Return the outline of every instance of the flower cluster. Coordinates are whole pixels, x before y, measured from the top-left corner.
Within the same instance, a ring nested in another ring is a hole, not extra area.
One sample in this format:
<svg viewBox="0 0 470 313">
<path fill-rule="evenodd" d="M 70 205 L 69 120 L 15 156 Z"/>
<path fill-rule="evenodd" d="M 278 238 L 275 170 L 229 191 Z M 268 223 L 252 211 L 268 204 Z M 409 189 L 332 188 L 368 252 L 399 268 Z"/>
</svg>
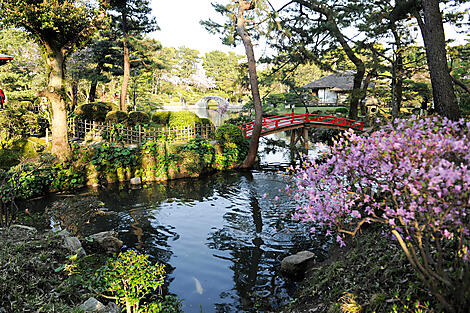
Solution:
<svg viewBox="0 0 470 313">
<path fill-rule="evenodd" d="M 312 232 L 319 228 L 326 228 L 329 235 L 332 230 L 338 230 L 337 241 L 344 246 L 344 234 L 355 235 L 364 223 L 379 223 L 385 225 L 400 245 L 410 263 L 417 272 L 419 277 L 447 311 L 463 311 L 470 306 L 470 300 L 467 295 L 470 291 L 469 267 L 470 251 L 470 233 L 468 228 L 470 223 L 470 123 L 463 120 L 457 122 L 437 117 L 421 119 L 399 120 L 372 133 L 359 136 L 352 131 L 345 133 L 322 158 L 304 163 L 292 169 L 294 182 L 287 190 L 299 203 L 294 217 L 299 220 L 313 223 Z"/>
<path fill-rule="evenodd" d="M 315 162 L 306 162 L 294 169 L 294 198 L 304 200 L 298 207 L 295 217 L 300 220 L 311 222 L 317 227 L 337 228 L 341 234 L 348 233 L 354 234 L 363 223 L 378 222 L 388 225 L 406 241 L 421 240 L 428 235 L 432 239 L 458 239 L 460 243 L 459 252 L 463 259 L 468 260 L 470 256 L 466 244 L 469 238 L 468 222 L 470 211 L 470 137 L 469 133 L 470 123 L 433 117 L 424 119 L 401 120 L 372 133 L 359 136 L 352 131 L 347 132 L 336 142 L 326 157 Z M 343 245 L 343 235 L 338 235 L 337 240 Z"/>
</svg>

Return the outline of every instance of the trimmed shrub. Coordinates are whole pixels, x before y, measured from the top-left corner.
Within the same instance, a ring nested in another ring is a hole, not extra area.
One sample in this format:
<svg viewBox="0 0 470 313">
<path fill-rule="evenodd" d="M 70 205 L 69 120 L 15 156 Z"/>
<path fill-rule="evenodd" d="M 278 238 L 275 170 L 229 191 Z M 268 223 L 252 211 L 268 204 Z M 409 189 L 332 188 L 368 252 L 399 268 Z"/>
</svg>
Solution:
<svg viewBox="0 0 470 313">
<path fill-rule="evenodd" d="M 344 107 L 338 107 L 340 108 L 336 108 L 334 112 L 338 114 L 346 114 L 348 113 L 348 109 Z"/>
<path fill-rule="evenodd" d="M 107 103 L 101 102 L 94 102 L 96 103 L 91 103 L 85 104 L 78 106 L 75 112 L 79 118 L 92 121 L 97 121 L 104 122 L 106 118 L 108 112 L 112 110 L 111 105 Z"/>
<path fill-rule="evenodd" d="M 244 115 L 242 115 L 234 118 L 230 118 L 223 123 L 225 124 L 241 125 L 252 121 L 254 120 L 249 116 L 245 115 Z"/>
<path fill-rule="evenodd" d="M 171 111 L 157 111 L 159 112 L 155 112 L 152 117 L 152 123 L 166 125 L 168 124 L 171 113 Z"/>
<path fill-rule="evenodd" d="M 128 118 L 128 114 L 126 112 L 122 111 L 111 111 L 107 113 L 105 121 L 107 122 L 116 123 L 124 123 L 126 122 Z"/>
<path fill-rule="evenodd" d="M 200 120 L 200 124 L 203 125 L 213 125 L 212 121 L 210 119 L 206 118 L 201 118 Z"/>
<path fill-rule="evenodd" d="M 150 120 L 149 116 L 147 113 L 138 111 L 133 111 L 128 114 L 128 123 L 130 126 L 134 126 L 140 124 L 148 124 Z"/>
<path fill-rule="evenodd" d="M 194 125 L 195 124 L 200 123 L 200 119 L 195 113 L 188 111 L 177 111 L 175 112 L 171 112 L 168 123 L 170 127 L 177 127 Z"/>
<path fill-rule="evenodd" d="M 215 137 L 218 142 L 223 145 L 227 143 L 234 143 L 238 145 L 240 145 L 244 142 L 245 138 L 244 138 L 242 130 L 238 126 L 231 124 L 224 124 L 216 130 Z"/>
</svg>

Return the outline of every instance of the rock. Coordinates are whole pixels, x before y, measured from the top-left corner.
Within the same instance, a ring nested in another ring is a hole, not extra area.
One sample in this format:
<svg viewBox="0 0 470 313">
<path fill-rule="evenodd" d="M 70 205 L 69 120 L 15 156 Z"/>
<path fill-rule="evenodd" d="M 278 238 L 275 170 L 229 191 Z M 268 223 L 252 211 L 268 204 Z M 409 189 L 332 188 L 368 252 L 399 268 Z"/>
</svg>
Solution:
<svg viewBox="0 0 470 313">
<path fill-rule="evenodd" d="M 121 309 L 116 303 L 112 302 L 108 303 L 108 304 L 103 312 L 104 313 L 121 313 Z"/>
<path fill-rule="evenodd" d="M 82 256 L 86 255 L 86 253 L 81 244 L 79 239 L 76 237 L 64 236 L 66 237 L 63 237 L 64 246 L 72 253 L 79 255 L 77 256 Z"/>
<path fill-rule="evenodd" d="M 60 237 L 64 238 L 66 237 L 70 237 L 71 235 L 68 231 L 64 229 L 65 230 L 62 230 L 57 233 Z"/>
<path fill-rule="evenodd" d="M 103 251 L 107 254 L 111 254 L 120 252 L 123 242 L 117 238 L 117 232 L 113 231 L 106 231 L 108 232 L 103 232 L 95 234 L 90 236 L 93 240 L 92 245 L 96 249 Z"/>
<path fill-rule="evenodd" d="M 315 256 L 313 252 L 307 251 L 301 251 L 294 255 L 288 256 L 284 258 L 281 262 L 281 271 L 285 274 L 289 276 L 299 277 L 303 275 L 307 268 L 308 263 L 313 260 Z"/>
<path fill-rule="evenodd" d="M 100 302 L 96 299 L 92 297 L 91 297 L 81 305 L 79 307 L 82 311 L 87 312 L 105 312 L 106 307 Z"/>
<path fill-rule="evenodd" d="M 135 178 L 131 178 L 130 183 L 132 185 L 140 185 L 142 182 L 141 177 L 133 177 Z"/>
</svg>

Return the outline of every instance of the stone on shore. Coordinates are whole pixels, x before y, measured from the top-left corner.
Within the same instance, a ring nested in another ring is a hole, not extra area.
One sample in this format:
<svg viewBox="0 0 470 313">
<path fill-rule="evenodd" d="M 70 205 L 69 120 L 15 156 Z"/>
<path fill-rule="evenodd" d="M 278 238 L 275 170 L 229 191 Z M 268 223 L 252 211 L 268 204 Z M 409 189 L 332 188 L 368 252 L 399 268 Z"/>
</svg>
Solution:
<svg viewBox="0 0 470 313">
<path fill-rule="evenodd" d="M 94 240 L 91 244 L 94 248 L 104 252 L 107 254 L 119 253 L 122 247 L 123 243 L 122 241 L 118 239 L 117 231 L 106 231 L 89 236 Z"/>
<path fill-rule="evenodd" d="M 133 177 L 135 178 L 131 178 L 130 183 L 132 185 L 139 185 L 143 182 L 142 181 L 141 177 Z"/>
<path fill-rule="evenodd" d="M 309 251 L 301 251 L 294 255 L 288 256 L 284 258 L 281 262 L 281 270 L 285 275 L 290 276 L 296 277 L 301 276 L 305 273 L 309 262 L 314 260 L 315 254 Z"/>
</svg>

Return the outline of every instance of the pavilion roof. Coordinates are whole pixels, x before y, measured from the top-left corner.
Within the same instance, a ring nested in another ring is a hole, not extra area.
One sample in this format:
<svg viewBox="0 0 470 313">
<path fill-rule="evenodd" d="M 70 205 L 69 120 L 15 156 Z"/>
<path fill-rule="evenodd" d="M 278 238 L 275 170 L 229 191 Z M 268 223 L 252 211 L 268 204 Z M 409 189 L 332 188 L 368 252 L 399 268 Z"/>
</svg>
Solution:
<svg viewBox="0 0 470 313">
<path fill-rule="evenodd" d="M 336 91 L 351 91 L 353 88 L 354 75 L 355 73 L 351 71 L 334 73 L 316 80 L 305 85 L 301 88 L 312 89 L 321 89 L 330 88 Z M 371 83 L 368 85 L 371 87 L 375 84 Z"/>
</svg>

